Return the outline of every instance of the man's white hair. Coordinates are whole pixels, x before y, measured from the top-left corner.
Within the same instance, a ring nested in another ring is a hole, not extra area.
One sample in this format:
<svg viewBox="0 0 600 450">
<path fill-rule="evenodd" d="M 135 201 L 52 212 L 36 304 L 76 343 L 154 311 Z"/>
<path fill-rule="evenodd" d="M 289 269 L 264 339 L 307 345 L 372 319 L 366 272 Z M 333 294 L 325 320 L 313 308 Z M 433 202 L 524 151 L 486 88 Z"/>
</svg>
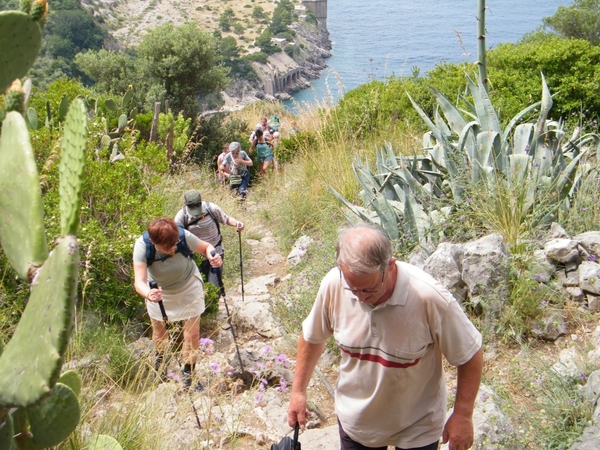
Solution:
<svg viewBox="0 0 600 450">
<path fill-rule="evenodd" d="M 392 243 L 386 234 L 379 228 L 370 224 L 360 224 L 340 229 L 337 242 L 336 251 L 336 262 L 339 268 L 341 264 L 347 267 L 350 272 L 357 274 L 367 274 L 385 270 L 393 252 Z"/>
</svg>

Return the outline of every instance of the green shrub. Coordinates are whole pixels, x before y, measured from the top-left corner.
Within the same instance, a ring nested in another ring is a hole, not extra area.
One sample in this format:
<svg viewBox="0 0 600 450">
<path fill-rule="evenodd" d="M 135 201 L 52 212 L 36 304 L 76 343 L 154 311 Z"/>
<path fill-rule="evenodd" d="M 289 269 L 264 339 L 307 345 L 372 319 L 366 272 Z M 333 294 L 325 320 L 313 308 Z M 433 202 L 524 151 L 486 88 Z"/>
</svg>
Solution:
<svg viewBox="0 0 600 450">
<path fill-rule="evenodd" d="M 243 59 L 252 62 L 257 62 L 262 64 L 266 64 L 268 56 L 266 53 L 262 52 L 255 52 L 243 56 Z"/>
<path fill-rule="evenodd" d="M 488 75 L 491 82 L 491 97 L 507 119 L 513 116 L 525 105 L 531 103 L 531 98 L 537 98 L 542 72 L 555 93 L 553 115 L 555 119 L 562 118 L 576 122 L 582 117 L 587 125 L 600 117 L 600 99 L 598 95 L 598 79 L 600 79 L 600 47 L 594 46 L 585 40 L 566 39 L 553 35 L 542 35 L 518 44 L 502 44 L 488 53 Z"/>
<path fill-rule="evenodd" d="M 206 308 L 202 316 L 206 316 L 210 318 L 216 316 L 219 310 L 220 290 L 215 286 L 211 283 L 206 282 L 204 283 L 205 305 Z"/>
<path fill-rule="evenodd" d="M 149 112 L 145 113 L 137 114 L 135 121 L 135 127 L 140 133 L 139 137 L 144 140 L 148 140 L 150 135 L 152 124 L 153 116 L 154 116 L 153 112 Z"/>
<path fill-rule="evenodd" d="M 317 145 L 317 140 L 314 134 L 309 132 L 299 132 L 292 135 L 288 138 L 282 138 L 279 143 L 275 151 L 277 158 L 280 163 L 284 163 L 291 162 L 295 155 L 299 154 L 302 151 L 310 151 L 310 149 L 315 149 Z"/>
</svg>

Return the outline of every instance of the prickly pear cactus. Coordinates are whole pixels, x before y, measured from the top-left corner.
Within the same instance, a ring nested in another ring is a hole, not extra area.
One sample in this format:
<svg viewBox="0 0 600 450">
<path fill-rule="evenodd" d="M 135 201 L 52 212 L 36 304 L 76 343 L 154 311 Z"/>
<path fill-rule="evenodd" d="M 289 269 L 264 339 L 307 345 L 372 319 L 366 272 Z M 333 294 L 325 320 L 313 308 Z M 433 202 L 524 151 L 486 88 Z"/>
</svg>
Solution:
<svg viewBox="0 0 600 450">
<path fill-rule="evenodd" d="M 83 185 L 85 158 L 85 150 L 87 139 L 87 120 L 85 107 L 82 99 L 76 99 L 72 102 L 67 114 L 62 143 L 61 159 L 59 168 L 60 174 L 59 192 L 60 196 L 61 230 L 62 235 L 74 234 L 79 223 L 81 199 L 81 189 Z"/>
<path fill-rule="evenodd" d="M 80 409 L 77 397 L 73 391 L 67 386 L 61 383 L 56 383 L 53 388 L 50 395 L 37 405 L 27 408 L 27 413 L 30 426 L 30 431 L 33 435 L 32 440 L 35 448 L 47 448 L 55 446 L 65 439 L 75 430 L 80 418 Z"/>
<path fill-rule="evenodd" d="M 31 293 L 27 306 L 13 336 L 0 357 L 0 408 L 8 408 L 18 406 L 26 407 L 34 404 L 48 394 L 58 379 L 71 330 L 73 310 L 77 292 L 79 254 L 76 236 L 67 236 L 62 238 L 40 270 L 32 286 Z"/>
<path fill-rule="evenodd" d="M 2 130 L 0 138 L 0 194 L 0 244 L 13 268 L 21 278 L 30 281 L 30 273 L 43 263 L 48 254 L 43 218 L 43 205 L 37 169 L 26 123 L 22 115 L 15 111 L 7 113 L 2 125 Z"/>
<path fill-rule="evenodd" d="M 0 93 L 3 93 L 12 83 L 15 79 L 24 77 L 32 66 L 40 50 L 42 41 L 42 36 L 41 29 L 37 21 L 27 14 L 17 11 L 1 11 L 0 16 L 0 58 Z"/>
<path fill-rule="evenodd" d="M 122 450 L 122 448 L 118 442 L 113 438 L 109 436 L 105 435 L 98 435 L 89 439 L 84 448 L 84 450 Z"/>
</svg>

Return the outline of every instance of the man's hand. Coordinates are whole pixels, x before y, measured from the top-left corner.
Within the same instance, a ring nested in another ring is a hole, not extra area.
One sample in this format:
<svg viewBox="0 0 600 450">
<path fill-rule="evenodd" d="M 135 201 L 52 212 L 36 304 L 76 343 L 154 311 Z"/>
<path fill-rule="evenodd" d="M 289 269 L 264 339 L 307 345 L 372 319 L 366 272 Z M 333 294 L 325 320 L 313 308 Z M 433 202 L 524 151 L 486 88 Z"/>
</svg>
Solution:
<svg viewBox="0 0 600 450">
<path fill-rule="evenodd" d="M 213 255 L 209 253 L 208 259 L 210 263 L 211 267 L 215 267 L 216 268 L 220 267 L 222 264 L 222 260 L 220 254 L 217 253 L 217 252 L 213 252 L 216 253 Z"/>
<path fill-rule="evenodd" d="M 306 409 L 307 405 L 306 396 L 304 393 L 292 392 L 289 408 L 288 406 L 288 425 L 293 428 L 297 422 L 302 430 L 306 427 L 307 417 L 311 415 Z"/>
<path fill-rule="evenodd" d="M 244 230 L 244 225 L 243 223 L 238 221 L 237 224 L 236 228 L 238 232 L 240 232 Z"/>
<path fill-rule="evenodd" d="M 444 428 L 442 437 L 444 444 L 449 442 L 448 450 L 468 450 L 473 444 L 474 439 L 473 432 L 473 423 L 471 417 L 462 416 L 454 412 L 447 421 Z"/>
</svg>

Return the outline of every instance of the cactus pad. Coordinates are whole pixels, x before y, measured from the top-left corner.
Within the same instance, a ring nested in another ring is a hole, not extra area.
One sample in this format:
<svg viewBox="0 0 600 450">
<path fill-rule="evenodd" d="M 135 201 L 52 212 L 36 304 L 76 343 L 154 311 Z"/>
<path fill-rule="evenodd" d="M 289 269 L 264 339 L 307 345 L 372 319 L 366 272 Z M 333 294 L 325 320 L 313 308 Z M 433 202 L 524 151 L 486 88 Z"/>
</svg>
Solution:
<svg viewBox="0 0 600 450">
<path fill-rule="evenodd" d="M 77 240 L 74 236 L 66 236 L 59 241 L 57 246 L 50 254 L 32 286 L 29 301 L 13 336 L 0 357 L 0 408 L 19 406 L 27 407 L 36 403 L 44 396 L 48 394 L 58 378 L 71 331 L 74 306 L 77 290 L 79 255 Z"/>
<path fill-rule="evenodd" d="M 42 199 L 35 159 L 29 139 L 29 135 L 24 118 L 18 112 L 8 112 L 2 124 L 2 131 L 0 139 L 0 192 L 0 243 L 10 263 L 20 277 L 29 281 L 29 272 L 31 265 L 38 266 L 47 258 L 47 246 L 44 228 Z"/>
<path fill-rule="evenodd" d="M 34 130 L 38 129 L 40 124 L 38 117 L 37 111 L 33 108 L 29 107 L 26 112 L 25 118 L 29 129 Z"/>
<path fill-rule="evenodd" d="M 121 445 L 113 438 L 109 436 L 105 435 L 98 435 L 94 436 L 87 441 L 85 445 L 84 450 L 122 450 Z"/>
<path fill-rule="evenodd" d="M 81 391 L 82 383 L 80 378 L 78 374 L 73 370 L 68 370 L 61 375 L 57 383 L 61 383 L 69 387 L 74 392 L 77 397 L 79 397 Z"/>
<path fill-rule="evenodd" d="M 80 407 L 75 393 L 67 386 L 61 383 L 57 383 L 53 388 L 49 396 L 44 399 L 40 404 L 27 408 L 27 413 L 33 437 L 33 443 L 36 448 L 47 448 L 55 446 L 68 437 L 76 429 L 80 416 Z"/>
<path fill-rule="evenodd" d="M 32 66 L 40 50 L 42 41 L 42 35 L 40 26 L 25 13 L 17 11 L 1 11 L 0 16 L 0 56 L 0 93 L 3 93 L 11 84 L 15 79 L 24 77 Z"/>
<path fill-rule="evenodd" d="M 116 103 L 113 99 L 109 98 L 107 98 L 104 103 L 105 106 L 108 110 L 113 111 L 117 111 L 118 109 L 118 107 Z"/>
<path fill-rule="evenodd" d="M 83 100 L 75 99 L 71 104 L 66 117 L 59 170 L 60 174 L 59 190 L 60 196 L 61 229 L 62 235 L 75 234 L 79 221 L 86 151 L 87 135 L 87 117 Z"/>
<path fill-rule="evenodd" d="M 12 415 L 9 414 L 5 419 L 6 419 L 3 424 L 1 419 L 0 422 L 0 449 L 10 449 L 11 447 L 14 431 Z"/>
</svg>

